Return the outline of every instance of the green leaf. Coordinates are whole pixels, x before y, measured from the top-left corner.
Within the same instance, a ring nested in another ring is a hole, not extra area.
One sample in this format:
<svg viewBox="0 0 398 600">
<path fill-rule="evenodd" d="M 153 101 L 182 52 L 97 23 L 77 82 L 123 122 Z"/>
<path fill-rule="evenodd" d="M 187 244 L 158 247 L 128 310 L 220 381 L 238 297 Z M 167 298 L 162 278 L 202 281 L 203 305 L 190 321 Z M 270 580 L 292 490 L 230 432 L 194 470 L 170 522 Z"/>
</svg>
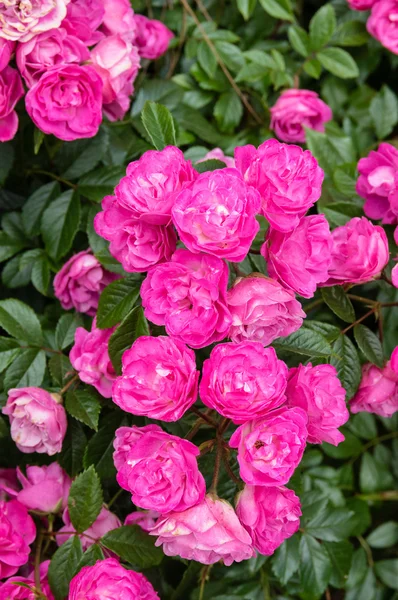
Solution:
<svg viewBox="0 0 398 600">
<path fill-rule="evenodd" d="M 330 584 L 337 588 L 344 588 L 351 566 L 353 554 L 353 546 L 349 541 L 344 540 L 339 542 L 324 542 L 323 546 L 326 550 L 331 561 L 332 569 Z"/>
<path fill-rule="evenodd" d="M 121 362 L 122 356 L 125 350 L 131 347 L 133 343 L 138 337 L 151 335 L 150 334 L 148 323 L 141 307 L 135 307 L 123 320 L 120 325 L 112 335 L 109 340 L 108 349 L 110 358 L 116 372 L 121 374 Z"/>
<path fill-rule="evenodd" d="M 154 544 L 155 540 L 145 532 L 138 526 L 124 526 L 107 533 L 101 540 L 101 544 L 135 567 L 135 568 L 144 569 L 159 565 L 162 561 L 163 555 L 161 548 L 156 548 Z"/>
<path fill-rule="evenodd" d="M 61 387 L 65 386 L 65 379 L 69 376 L 74 372 L 71 364 L 69 360 L 65 355 L 61 354 L 56 354 L 50 358 L 48 365 L 51 376 L 55 384 Z"/>
<path fill-rule="evenodd" d="M 52 259 L 58 260 L 64 256 L 70 249 L 79 226 L 80 220 L 80 201 L 77 193 L 71 190 L 65 192 L 50 204 L 45 210 L 42 218 L 41 229 L 47 252 Z"/>
<path fill-rule="evenodd" d="M 381 368 L 384 366 L 384 358 L 382 346 L 380 341 L 376 334 L 364 325 L 359 324 L 354 327 L 354 336 L 359 348 L 367 359 L 367 360 Z"/>
<path fill-rule="evenodd" d="M 340 318 L 348 323 L 352 323 L 355 319 L 355 313 L 354 308 L 350 300 L 341 286 L 333 286 L 331 287 L 326 287 L 321 289 L 322 298 L 332 311 Z"/>
<path fill-rule="evenodd" d="M 19 242 L 24 243 L 27 241 L 27 237 L 22 220 L 22 216 L 20 212 L 13 211 L 5 214 L 4 215 L 1 221 L 1 224 L 5 234 L 9 236 L 12 239 Z"/>
<path fill-rule="evenodd" d="M 378 578 L 387 586 L 392 589 L 398 590 L 398 559 L 391 559 L 379 561 L 375 563 L 375 571 Z"/>
<path fill-rule="evenodd" d="M 45 136 L 45 134 L 39 129 L 35 127 L 33 136 L 34 138 L 34 154 L 37 155 L 44 140 Z"/>
<path fill-rule="evenodd" d="M 217 159 L 208 159 L 210 160 L 202 161 L 195 165 L 195 169 L 200 173 L 209 172 L 207 171 L 212 171 L 225 168 L 226 166 L 224 162 Z"/>
<path fill-rule="evenodd" d="M 323 47 L 331 39 L 336 27 L 336 17 L 334 9 L 331 4 L 325 4 L 315 13 L 310 22 L 309 27 L 309 34 L 311 50 L 316 51 Z"/>
<path fill-rule="evenodd" d="M 318 490 L 313 490 L 305 492 L 301 495 L 301 503 L 302 513 L 304 521 L 308 521 L 316 517 L 320 514 L 324 514 L 324 513 L 329 501 L 328 497 Z"/>
<path fill-rule="evenodd" d="M 69 391 L 66 397 L 65 407 L 69 414 L 89 427 L 97 432 L 99 416 L 101 411 L 101 405 L 97 396 L 94 392 L 88 389 L 83 390 Z"/>
<path fill-rule="evenodd" d="M 346 196 L 351 197 L 356 194 L 356 163 L 351 163 L 337 168 L 333 173 L 333 182 L 337 190 Z"/>
<path fill-rule="evenodd" d="M 92 466 L 76 477 L 71 486 L 68 501 L 68 508 L 71 521 L 76 530 L 81 533 L 85 531 L 91 526 L 98 516 L 103 506 L 103 497 L 101 485 L 99 478 L 93 466 Z"/>
<path fill-rule="evenodd" d="M 121 178 L 125 175 L 125 168 L 118 166 L 108 166 L 106 167 L 102 167 L 85 175 L 79 180 L 78 187 L 79 193 L 87 198 L 96 202 L 100 202 L 104 197 L 113 193 L 115 187 L 119 182 Z"/>
<path fill-rule="evenodd" d="M 35 191 L 27 200 L 22 209 L 22 217 L 25 230 L 27 234 L 31 236 L 38 235 L 40 232 L 40 225 L 43 212 L 51 201 L 60 195 L 60 188 L 59 183 L 55 181 L 42 186 Z"/>
<path fill-rule="evenodd" d="M 293 21 L 293 13 L 291 5 L 290 0 L 260 0 L 260 4 L 266 12 L 275 18 L 289 21 Z"/>
<path fill-rule="evenodd" d="M 83 320 L 81 314 L 68 314 L 63 315 L 59 320 L 56 327 L 55 332 L 55 340 L 56 346 L 59 350 L 63 350 L 69 346 L 74 342 L 75 334 L 76 329 L 83 326 Z"/>
<path fill-rule="evenodd" d="M 78 565 L 82 558 L 83 554 L 80 540 L 78 536 L 73 536 L 56 550 L 49 565 L 48 578 L 55 600 L 62 600 L 68 596 L 70 582 L 77 570 Z"/>
<path fill-rule="evenodd" d="M 243 107 L 240 99 L 234 90 L 231 90 L 220 95 L 214 107 L 213 113 L 221 131 L 227 133 L 232 133 L 239 124 L 243 115 Z"/>
<path fill-rule="evenodd" d="M 38 387 L 42 384 L 46 367 L 46 357 L 44 351 L 36 348 L 24 349 L 21 352 L 13 362 L 6 372 L 4 380 L 4 388 L 7 390 L 17 387 Z"/>
<path fill-rule="evenodd" d="M 379 93 L 375 95 L 370 104 L 369 110 L 372 118 L 377 136 L 381 140 L 387 137 L 393 130 L 398 121 L 398 100 L 396 95 L 388 86 L 383 85 Z"/>
<path fill-rule="evenodd" d="M 0 262 L 3 262 L 7 260 L 23 249 L 26 245 L 22 242 L 14 239 L 10 237 L 4 232 L 0 230 Z"/>
<path fill-rule="evenodd" d="M 92 566 L 99 560 L 104 560 L 104 555 L 101 548 L 98 544 L 92 544 L 86 551 L 80 561 L 76 570 L 77 574 L 83 567 L 88 566 Z"/>
<path fill-rule="evenodd" d="M 197 56 L 199 63 L 202 68 L 210 78 L 213 78 L 217 69 L 217 60 L 215 54 L 206 42 L 203 41 L 199 44 L 197 52 Z"/>
<path fill-rule="evenodd" d="M 351 416 L 347 424 L 347 425 L 354 434 L 364 439 L 371 440 L 377 436 L 377 428 L 375 418 L 375 416 L 369 413 L 362 412 Z"/>
<path fill-rule="evenodd" d="M 360 440 L 354 435 L 349 431 L 344 431 L 345 440 L 337 446 L 332 445 L 327 443 L 326 442 L 322 443 L 322 449 L 327 456 L 338 459 L 343 459 L 352 457 L 357 456 L 361 453 L 363 446 Z"/>
<path fill-rule="evenodd" d="M 147 101 L 144 106 L 141 117 L 144 127 L 156 149 L 161 150 L 169 145 L 176 145 L 176 135 L 174 121 L 170 111 L 164 106 L 155 102 Z"/>
<path fill-rule="evenodd" d="M 291 25 L 288 30 L 288 37 L 291 44 L 294 50 L 305 58 L 310 54 L 310 46 L 309 37 L 306 31 L 302 28 L 296 25 Z"/>
<path fill-rule="evenodd" d="M 332 565 L 328 554 L 325 548 L 315 539 L 311 535 L 304 534 L 300 542 L 300 565 L 299 569 L 301 585 L 305 593 L 306 600 L 316 600 L 321 596 L 327 587 L 332 570 Z"/>
<path fill-rule="evenodd" d="M 299 330 L 288 336 L 283 338 L 279 338 L 273 342 L 273 346 L 277 349 L 286 350 L 312 357 L 324 357 L 329 356 L 332 352 L 331 346 L 324 336 L 317 332 L 309 330 L 301 327 Z"/>
<path fill-rule="evenodd" d="M 355 587 L 350 587 L 345 595 L 345 600 L 376 600 L 377 596 L 377 592 L 376 579 L 373 570 L 366 564 L 366 569 L 364 575 Z M 349 581 L 354 567 L 354 561 L 353 566 L 350 572 Z"/>
<path fill-rule="evenodd" d="M 71 477 L 75 477 L 82 469 L 83 459 L 84 454 L 87 443 L 87 439 L 80 422 L 73 419 L 69 419 L 66 436 L 63 442 L 62 451 L 59 456 L 58 459 L 59 464 L 64 468 Z"/>
<path fill-rule="evenodd" d="M 183 94 L 183 90 L 174 81 L 170 81 L 163 79 L 155 79 L 145 78 L 143 82 L 140 86 L 133 102 L 131 113 L 131 117 L 137 117 L 141 112 L 147 100 L 158 102 L 165 106 L 171 110 L 177 108 L 181 103 Z"/>
<path fill-rule="evenodd" d="M 227 68 L 236 73 L 244 67 L 246 63 L 245 57 L 243 53 L 239 47 L 226 41 L 216 41 L 215 44 L 216 49 L 219 55 L 227 67 Z"/>
<path fill-rule="evenodd" d="M 367 451 L 363 456 L 361 461 L 359 477 L 360 488 L 363 493 L 370 493 L 388 489 L 390 485 L 394 485 L 393 477 L 388 464 L 382 464 L 378 461 Z"/>
<path fill-rule="evenodd" d="M 315 58 L 310 60 L 305 61 L 304 65 L 303 66 L 304 71 L 310 76 L 318 80 L 320 76 L 322 71 L 322 66 L 318 59 Z"/>
<path fill-rule="evenodd" d="M 284 543 L 276 550 L 272 564 L 272 571 L 284 587 L 298 569 L 299 565 L 299 537 L 295 535 L 282 542 Z"/>
<path fill-rule="evenodd" d="M 394 521 L 389 521 L 382 524 L 372 531 L 370 535 L 367 538 L 367 542 L 371 547 L 376 548 L 388 548 L 394 546 L 398 541 L 398 523 Z"/>
<path fill-rule="evenodd" d="M 36 256 L 32 264 L 31 279 L 33 285 L 42 295 L 47 296 L 48 294 L 48 289 L 50 281 L 50 264 L 47 256 L 43 251 L 39 251 Z M 33 256 L 34 250 L 33 251 L 24 253 L 21 259 L 24 261 Z"/>
<path fill-rule="evenodd" d="M 108 137 L 105 129 L 100 128 L 99 132 L 93 138 L 85 139 L 80 139 L 70 142 L 62 144 L 55 156 L 55 163 L 61 174 L 66 179 L 76 179 L 94 169 L 101 160 L 107 148 L 108 142 Z"/>
<path fill-rule="evenodd" d="M 317 57 L 324 68 L 333 74 L 343 79 L 354 78 L 359 77 L 359 70 L 356 63 L 350 54 L 340 48 L 330 47 L 324 49 L 317 53 Z"/>
<path fill-rule="evenodd" d="M 96 471 L 101 479 L 110 479 L 114 477 L 116 473 L 113 461 L 113 444 L 116 429 L 121 426 L 123 417 L 119 412 L 107 417 L 104 424 L 100 426 L 99 430 L 91 438 L 87 446 L 83 459 L 84 467 L 87 468 L 91 465 L 94 465 Z"/>
<path fill-rule="evenodd" d="M 314 320 L 305 320 L 303 326 L 305 329 L 309 329 L 316 332 L 320 334 L 324 337 L 329 341 L 334 341 L 339 337 L 340 333 L 340 329 L 337 327 L 328 323 L 326 323 Z"/>
<path fill-rule="evenodd" d="M 2 372 L 11 364 L 21 351 L 18 342 L 10 338 L 4 337 L 0 337 L 0 373 Z"/>
<path fill-rule="evenodd" d="M 13 147 L 11 143 L 2 142 L 0 146 L 0 185 L 3 185 L 13 165 L 15 156 L 15 152 Z"/>
<path fill-rule="evenodd" d="M 112 327 L 122 321 L 134 306 L 139 296 L 139 283 L 136 277 L 129 277 L 116 280 L 105 288 L 100 297 L 97 315 L 97 327 L 102 329 Z"/>
<path fill-rule="evenodd" d="M 180 105 L 175 113 L 176 120 L 180 126 L 182 128 L 197 135 L 201 140 L 217 146 L 225 144 L 225 137 L 216 130 L 199 111 L 183 105 Z"/>
<path fill-rule="evenodd" d="M 25 287 L 30 284 L 33 263 L 27 264 L 23 259 L 23 255 L 16 256 L 7 262 L 3 269 L 1 276 L 2 281 L 5 286 L 12 289 L 12 288 Z"/>
<path fill-rule="evenodd" d="M 354 514 L 353 512 L 344 508 L 328 508 L 325 512 L 321 512 L 310 521 L 306 526 L 306 532 L 315 537 L 322 540 L 332 542 L 337 542 L 342 540 L 349 536 L 350 532 L 350 528 L 353 521 L 352 518 Z"/>
<path fill-rule="evenodd" d="M 365 23 L 358 21 L 348 21 L 341 24 L 336 30 L 332 40 L 333 44 L 345 46 L 360 46 L 367 43 L 369 39 L 369 35 L 366 29 Z"/>
<path fill-rule="evenodd" d="M 340 335 L 340 336 L 333 345 L 333 353 L 330 362 L 336 369 L 341 382 L 347 393 L 347 400 L 351 399 L 355 393 L 359 385 L 361 378 L 361 366 L 357 351 L 351 340 L 345 335 Z"/>
<path fill-rule="evenodd" d="M 242 15 L 243 17 L 246 21 L 249 19 L 253 12 L 256 6 L 257 2 L 257 0 L 237 0 L 237 6 L 239 11 Z"/>
<path fill-rule="evenodd" d="M 335 169 L 340 165 L 351 162 L 355 159 L 356 155 L 353 146 L 352 139 L 348 136 L 339 136 L 322 133 L 305 127 L 306 135 L 306 142 L 309 149 L 316 158 L 323 169 L 332 176 Z"/>
<path fill-rule="evenodd" d="M 35 313 L 31 307 L 20 301 L 15 299 L 0 300 L 0 326 L 11 336 L 17 339 L 22 340 L 33 346 L 41 346 L 43 342 L 42 332 L 40 323 Z"/>
</svg>

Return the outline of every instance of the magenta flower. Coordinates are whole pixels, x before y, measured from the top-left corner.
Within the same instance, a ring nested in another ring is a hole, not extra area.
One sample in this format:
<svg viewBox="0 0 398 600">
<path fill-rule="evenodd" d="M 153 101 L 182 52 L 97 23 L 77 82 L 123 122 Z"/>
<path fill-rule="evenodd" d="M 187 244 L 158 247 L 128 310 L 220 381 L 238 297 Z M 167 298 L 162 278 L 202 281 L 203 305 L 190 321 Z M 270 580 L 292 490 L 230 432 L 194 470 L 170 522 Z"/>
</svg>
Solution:
<svg viewBox="0 0 398 600">
<path fill-rule="evenodd" d="M 8 502 L 0 501 L 0 580 L 15 574 L 19 568 L 27 563 L 30 552 L 30 544 L 32 544 L 36 536 L 36 528 L 33 520 L 29 514 L 27 508 L 15 499 Z"/>
<path fill-rule="evenodd" d="M 367 29 L 370 34 L 379 41 L 382 45 L 393 53 L 398 55 L 398 4 L 397 0 L 384 0 L 382 1 L 377 1 L 372 5 L 371 14 L 366 23 Z"/>
<path fill-rule="evenodd" d="M 16 499 L 30 510 L 39 511 L 45 513 L 57 513 L 66 508 L 71 484 L 71 479 L 63 469 L 55 462 L 47 466 L 30 466 L 26 467 L 26 475 L 17 467 L 17 477 L 23 489 L 16 494 Z"/>
<path fill-rule="evenodd" d="M 155 527 L 156 521 L 160 516 L 158 512 L 154 511 L 142 511 L 138 510 L 133 512 L 126 516 L 124 523 L 124 525 L 138 525 L 144 531 L 149 532 Z"/>
<path fill-rule="evenodd" d="M 10 578 L 0 585 L 0 600 L 35 600 L 35 596 L 31 588 L 35 588 L 35 582 L 34 569 L 26 577 L 16 576 Z M 48 560 L 41 563 L 39 569 L 41 590 L 47 600 L 55 600 L 49 584 L 47 575 L 50 561 Z M 23 584 L 23 587 L 15 584 Z"/>
<path fill-rule="evenodd" d="M 94 522 L 80 537 L 82 545 L 84 551 L 93 544 L 97 542 L 108 532 L 121 526 L 121 523 L 118 517 L 104 506 L 101 510 L 98 516 Z M 68 539 L 74 535 L 75 529 L 70 519 L 68 507 L 66 508 L 62 516 L 64 526 L 56 532 L 56 541 L 59 547 L 60 546 L 65 543 Z"/>
<path fill-rule="evenodd" d="M 140 54 L 144 58 L 154 60 L 158 58 L 166 52 L 170 41 L 174 36 L 173 32 L 164 25 L 161 21 L 147 18 L 143 15 L 136 14 L 134 17 L 136 32 L 134 42 L 138 49 Z"/>
<path fill-rule="evenodd" d="M 68 3 L 66 18 L 63 20 L 62 25 L 68 32 L 68 33 L 77 37 L 87 46 L 92 46 L 105 36 L 98 29 L 105 15 L 104 4 L 104 0 L 70 0 Z M 115 4 L 117 0 L 113 0 Z"/>
<path fill-rule="evenodd" d="M 9 66 L 0 71 L 0 142 L 5 142 L 14 138 L 18 128 L 18 117 L 15 108 L 16 104 L 24 94 L 22 81 L 17 70 Z"/>
<path fill-rule="evenodd" d="M 66 15 L 67 10 L 66 6 L 70 0 L 32 0 L 21 4 L 19 0 L 5 0 L 0 3 L 0 37 L 10 40 L 25 42 L 44 31 L 58 28 Z"/>
</svg>

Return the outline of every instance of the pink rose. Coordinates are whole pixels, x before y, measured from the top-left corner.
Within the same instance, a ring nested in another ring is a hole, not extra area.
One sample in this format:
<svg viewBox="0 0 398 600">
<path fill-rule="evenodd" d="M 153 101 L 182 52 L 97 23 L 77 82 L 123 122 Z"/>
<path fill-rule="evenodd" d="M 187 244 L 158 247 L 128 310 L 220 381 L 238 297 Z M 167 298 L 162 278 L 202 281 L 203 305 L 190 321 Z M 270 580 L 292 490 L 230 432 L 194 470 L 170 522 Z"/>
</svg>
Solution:
<svg viewBox="0 0 398 600">
<path fill-rule="evenodd" d="M 301 514 L 300 501 L 293 491 L 285 487 L 274 487 L 252 486 L 246 485 L 238 497 L 236 511 L 240 521 L 252 538 L 254 547 L 259 553 L 269 556 L 288 538 L 298 531 L 300 524 L 300 518 Z"/>
<path fill-rule="evenodd" d="M 26 466 L 26 475 L 17 467 L 17 473 L 18 479 L 23 489 L 17 493 L 17 500 L 30 510 L 39 511 L 45 513 L 57 513 L 65 508 L 67 504 L 71 481 L 66 472 L 55 462 L 47 466 Z"/>
<path fill-rule="evenodd" d="M 394 287 L 398 288 L 398 264 L 397 264 L 392 268 L 391 275 L 391 279 Z M 393 259 L 396 260 L 398 259 Z"/>
<path fill-rule="evenodd" d="M 177 238 L 173 226 L 160 225 L 149 223 L 132 216 L 131 211 L 121 206 L 115 196 L 106 196 L 102 202 L 103 211 L 96 215 L 94 221 L 94 228 L 99 235 L 110 242 L 109 251 L 122 265 L 126 272 L 145 272 L 152 266 L 170 259 L 176 248 Z"/>
<path fill-rule="evenodd" d="M 366 23 L 368 32 L 382 44 L 386 48 L 395 54 L 398 54 L 398 0 L 382 0 L 374 3 L 371 10 L 371 14 Z"/>
<path fill-rule="evenodd" d="M 15 468 L 0 468 L 0 502 L 6 500 L 8 495 L 13 499 L 17 494 L 20 488 L 17 477 L 17 472 Z"/>
<path fill-rule="evenodd" d="M 347 0 L 348 3 L 351 9 L 359 11 L 365 11 L 370 9 L 374 5 L 377 0 Z"/>
<path fill-rule="evenodd" d="M 102 120 L 102 80 L 96 71 L 89 65 L 66 64 L 55 67 L 43 74 L 39 80 L 28 92 L 26 96 L 26 109 L 35 125 L 46 134 L 52 134 L 65 141 L 72 141 L 77 139 L 93 137 L 97 133 Z"/>
<path fill-rule="evenodd" d="M 328 278 L 328 271 L 331 261 L 332 239 L 328 222 L 323 215 L 310 215 L 302 218 L 296 228 L 291 232 L 285 233 L 269 228 L 261 252 L 267 262 L 269 276 L 278 280 L 286 287 L 306 298 L 311 298 L 315 293 L 318 283 L 324 283 Z"/>
<path fill-rule="evenodd" d="M 108 353 L 108 345 L 109 339 L 115 328 L 99 329 L 96 326 L 96 320 L 94 319 L 92 324 L 92 328 L 90 332 L 81 327 L 76 328 L 74 345 L 70 351 L 69 358 L 74 369 L 78 372 L 80 380 L 90 385 L 93 385 L 102 396 L 106 398 L 110 398 L 112 394 L 112 386 L 116 375 Z"/>
<path fill-rule="evenodd" d="M 281 143 L 274 139 L 269 139 L 259 146 L 257 150 L 252 146 L 236 147 L 235 152 L 236 167 L 242 174 L 247 182 L 259 191 L 262 199 L 262 213 L 274 228 L 282 232 L 290 231 L 298 225 L 300 219 L 314 204 L 320 197 L 324 173 L 309 150 L 303 151 L 300 147 Z"/>
<path fill-rule="evenodd" d="M 350 406 L 351 413 L 366 412 L 373 413 L 383 417 L 391 417 L 394 413 L 398 411 L 398 347 L 396 347 L 393 352 L 390 360 L 383 369 L 369 363 L 362 366 L 362 379 L 357 392 L 351 401 Z"/>
<path fill-rule="evenodd" d="M 250 535 L 242 526 L 231 505 L 226 501 L 207 495 L 202 501 L 184 512 L 173 512 L 158 519 L 155 527 L 149 534 L 158 536 L 155 546 L 163 545 L 163 551 L 166 556 L 177 556 L 189 560 L 194 560 L 203 564 L 213 564 L 221 560 L 226 566 L 230 566 L 234 561 L 239 562 L 246 560 L 255 556 Z"/>
<path fill-rule="evenodd" d="M 54 279 L 54 287 L 55 295 L 61 303 L 62 307 L 66 310 L 74 308 L 79 312 L 94 316 L 96 313 L 100 294 L 106 286 L 119 277 L 115 274 L 105 270 L 96 257 L 89 250 L 80 252 L 74 255 L 67 261 L 56 275 Z"/>
<path fill-rule="evenodd" d="M 240 263 L 245 258 L 260 227 L 255 217 L 259 211 L 261 201 L 258 192 L 253 188 L 247 185 L 237 170 L 227 168 L 203 173 L 177 196 L 172 211 L 172 219 L 181 240 L 191 252 L 203 252 Z"/>
<path fill-rule="evenodd" d="M 24 93 L 22 82 L 17 70 L 7 66 L 0 72 L 0 142 L 5 142 L 11 140 L 16 134 L 18 127 L 18 117 L 16 111 L 14 110 L 15 106 Z"/>
<path fill-rule="evenodd" d="M 27 508 L 16 500 L 8 502 L 0 502 L 0 580 L 16 573 L 21 566 L 27 563 L 30 552 L 30 546 L 36 538 L 36 528 L 33 520 L 28 513 Z"/>
<path fill-rule="evenodd" d="M 235 168 L 235 162 L 234 158 L 226 155 L 224 153 L 221 149 L 217 147 L 206 153 L 206 155 L 201 159 L 196 161 L 196 165 L 197 164 L 213 159 L 221 161 L 225 163 L 226 167 L 231 168 Z"/>
<path fill-rule="evenodd" d="M 167 225 L 171 222 L 171 210 L 177 195 L 187 184 L 196 178 L 197 174 L 190 162 L 185 160 L 182 152 L 177 147 L 169 146 L 160 151 L 148 151 L 143 154 L 140 159 L 129 164 L 126 171 L 126 175 L 114 190 L 120 207 L 130 211 L 132 218 L 139 219 L 152 224 Z"/>
<path fill-rule="evenodd" d="M 238 449 L 238 461 L 240 468 L 240 476 L 245 483 L 253 485 L 266 486 L 284 485 L 288 482 L 302 458 L 307 438 L 307 414 L 300 408 L 289 408 L 283 407 L 268 414 L 265 418 L 248 422 L 238 428 L 233 434 L 229 443 L 230 447 Z"/>
<path fill-rule="evenodd" d="M 132 428 L 122 427 L 116 431 L 114 462 L 117 469 L 117 480 L 120 486 L 132 494 L 132 502 L 142 508 L 156 511 L 163 514 L 173 511 L 181 512 L 202 501 L 205 495 L 206 488 L 204 479 L 198 468 L 196 459 L 199 454 L 199 449 L 189 441 L 166 433 L 158 425 L 148 425 L 143 427 L 132 426 Z"/>
<path fill-rule="evenodd" d="M 331 365 L 323 364 L 312 367 L 311 363 L 290 369 L 286 393 L 289 406 L 302 408 L 307 413 L 308 419 L 307 429 L 308 433 L 307 442 L 312 443 L 318 443 L 327 442 L 336 446 L 346 438 L 338 431 L 338 427 L 342 426 L 348 421 L 349 415 L 345 401 L 346 393 L 338 378 L 336 369 Z"/>
<path fill-rule="evenodd" d="M 84 551 L 93 544 L 98 542 L 105 534 L 112 530 L 116 529 L 121 526 L 121 522 L 117 516 L 106 508 L 103 507 L 94 523 L 80 536 L 82 547 Z M 74 534 L 75 530 L 71 522 L 68 508 L 66 508 L 63 513 L 62 517 L 64 525 L 56 534 L 56 541 L 59 547 L 66 542 Z"/>
<path fill-rule="evenodd" d="M 304 143 L 306 138 L 305 131 L 305 127 L 321 132 L 325 131 L 324 124 L 333 118 L 332 111 L 330 107 L 320 99 L 317 93 L 313 91 L 302 89 L 289 89 L 282 92 L 274 106 L 270 109 L 271 117 L 270 129 L 275 131 L 276 135 L 284 142 L 293 142 Z"/>
<path fill-rule="evenodd" d="M 158 512 L 154 511 L 135 511 L 127 515 L 123 525 L 138 525 L 144 531 L 149 532 L 155 527 L 156 521 L 160 516 Z"/>
<path fill-rule="evenodd" d="M 103 38 L 104 34 L 97 30 L 103 20 L 105 12 L 103 4 L 103 0 L 70 0 L 67 11 L 67 15 L 62 25 L 70 34 L 77 37 L 87 46 L 91 46 Z"/>
<path fill-rule="evenodd" d="M 210 408 L 214 409 L 222 415 L 231 419 L 234 423 L 241 424 L 251 420 L 263 417 L 271 410 L 278 407 L 286 401 L 285 392 L 287 381 L 288 369 L 284 362 L 278 359 L 274 348 L 264 348 L 260 342 L 242 342 L 238 344 L 229 343 L 216 345 L 210 354 L 210 358 L 204 361 L 200 386 L 200 397 L 203 403 Z"/>
<path fill-rule="evenodd" d="M 398 150 L 390 144 L 384 142 L 379 145 L 377 151 L 371 151 L 368 156 L 359 160 L 358 167 L 359 177 L 356 184 L 356 190 L 358 194 L 366 200 L 364 207 L 364 211 L 367 217 L 371 219 L 378 220 L 382 219 L 382 223 L 396 223 L 398 220 L 398 202 L 395 210 L 392 210 L 391 201 L 397 190 L 397 183 L 395 177 L 398 171 Z"/>
<path fill-rule="evenodd" d="M 262 276 L 252 276 L 244 278 L 238 278 L 232 288 L 228 291 L 227 298 L 228 308 L 232 317 L 232 325 L 229 332 L 229 336 L 233 342 L 237 343 L 245 341 L 260 342 L 265 346 L 273 342 L 276 338 L 288 336 L 301 327 L 305 314 L 292 291 L 286 289 L 275 280 Z"/>
<path fill-rule="evenodd" d="M 124 37 L 133 41 L 136 33 L 136 26 L 134 13 L 129 0 L 102 0 L 102 2 L 105 12 L 101 28 L 107 36 L 115 34 L 120 34 Z"/>
<path fill-rule="evenodd" d="M 16 52 L 16 60 L 18 68 L 28 87 L 31 87 L 38 82 L 43 73 L 54 67 L 65 64 L 75 63 L 79 63 L 88 59 L 90 55 L 85 45 L 76 37 L 68 34 L 65 29 L 60 28 L 44 32 L 36 36 L 27 42 L 18 44 Z"/>
<path fill-rule="evenodd" d="M 0 600 L 35 600 L 39 597 L 33 592 L 31 588 L 35 588 L 35 581 L 34 570 L 32 570 L 30 574 L 26 577 L 19 576 L 10 578 L 2 584 L 0 582 Z M 40 584 L 42 593 L 47 600 L 54 600 L 48 580 L 47 575 L 50 562 L 49 560 L 41 563 L 39 568 L 40 578 Z M 24 587 L 15 584 L 19 583 L 30 587 Z"/>
<path fill-rule="evenodd" d="M 70 584 L 68 600 L 103 600 L 107 597 L 113 600 L 159 600 L 159 597 L 147 579 L 141 574 L 129 569 L 124 568 L 116 558 L 109 558 L 97 561 L 93 566 L 88 566 L 84 567 L 75 575 Z"/>
<path fill-rule="evenodd" d="M 226 302 L 226 292 L 228 277 L 228 267 L 221 259 L 204 253 L 195 254 L 183 249 L 178 249 L 173 255 L 170 262 L 158 265 L 150 269 L 146 278 L 143 282 L 141 288 L 142 303 L 145 315 L 149 320 L 158 325 L 165 325 L 168 335 L 185 343 L 194 348 L 202 348 L 210 344 L 221 340 L 227 336 L 231 323 L 231 318 Z"/>
<path fill-rule="evenodd" d="M 134 42 L 138 49 L 140 54 L 144 58 L 154 60 L 158 58 L 166 52 L 170 41 L 174 36 L 173 32 L 168 29 L 162 22 L 154 19 L 150 19 L 142 15 L 135 14 L 134 17 L 136 28 L 136 33 Z"/>
<path fill-rule="evenodd" d="M 60 404 L 61 398 L 58 394 L 51 394 L 43 389 L 34 386 L 9 390 L 6 404 L 2 410 L 3 414 L 8 415 L 11 423 L 11 436 L 20 451 L 26 453 L 45 453 L 51 456 L 61 451 L 67 427 L 67 421 L 64 407 Z"/>
<path fill-rule="evenodd" d="M 0 37 L 11 40 L 25 42 L 42 32 L 59 27 L 66 14 L 66 6 L 70 0 L 31 0 L 24 2 L 20 0 L 0 0 Z"/>
<path fill-rule="evenodd" d="M 195 353 L 180 341 L 164 336 L 154 337 L 142 336 L 135 341 L 130 349 L 125 351 L 122 358 L 122 375 L 116 379 L 113 387 L 112 398 L 115 403 L 126 412 L 168 422 L 179 420 L 184 414 L 197 400 L 199 372 L 196 370 Z"/>
<path fill-rule="evenodd" d="M 364 283 L 378 277 L 389 260 L 389 253 L 387 236 L 383 228 L 372 224 L 367 218 L 354 217 L 346 225 L 335 228 L 332 232 L 333 243 L 329 271 L 329 277 L 324 286 L 340 285 L 344 283 Z"/>
<path fill-rule="evenodd" d="M 14 51 L 15 46 L 15 42 L 5 39 L 0 37 L 0 71 L 2 71 L 8 64 Z"/>
</svg>

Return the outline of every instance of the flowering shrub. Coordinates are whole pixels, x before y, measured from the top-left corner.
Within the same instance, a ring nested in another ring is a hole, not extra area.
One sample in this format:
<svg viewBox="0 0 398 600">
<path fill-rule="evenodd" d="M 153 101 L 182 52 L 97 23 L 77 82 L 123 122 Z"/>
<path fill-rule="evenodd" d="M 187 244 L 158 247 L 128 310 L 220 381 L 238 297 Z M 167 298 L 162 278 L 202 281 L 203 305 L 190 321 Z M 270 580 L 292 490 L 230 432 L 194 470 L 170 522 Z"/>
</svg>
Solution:
<svg viewBox="0 0 398 600">
<path fill-rule="evenodd" d="M 394 600 L 398 586 L 398 525 L 394 502 L 398 500 L 398 101 L 396 90 L 398 7 L 396 0 L 352 0 L 301 2 L 294 0 L 156 0 L 150 3 L 139 0 L 0 0 L 0 278 L 0 600 L 261 600 Z"/>
</svg>

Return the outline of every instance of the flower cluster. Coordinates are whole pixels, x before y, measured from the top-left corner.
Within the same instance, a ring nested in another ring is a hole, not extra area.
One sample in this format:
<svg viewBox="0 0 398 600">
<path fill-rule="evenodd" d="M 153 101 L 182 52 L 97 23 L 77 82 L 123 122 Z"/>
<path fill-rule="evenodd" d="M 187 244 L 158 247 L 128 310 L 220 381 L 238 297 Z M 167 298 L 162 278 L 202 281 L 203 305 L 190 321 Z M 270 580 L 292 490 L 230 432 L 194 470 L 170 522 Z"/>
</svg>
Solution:
<svg viewBox="0 0 398 600">
<path fill-rule="evenodd" d="M 18 119 L 14 106 L 25 93 L 23 81 L 27 89 L 25 101 L 26 108 L 32 120 L 41 131 L 67 141 L 95 136 L 104 115 L 111 121 L 122 119 L 128 109 L 141 59 L 156 59 L 165 52 L 173 35 L 169 29 L 160 22 L 134 13 L 128 0 L 62 0 L 46 1 L 32 0 L 19 9 L 17 2 L 0 2 L 0 142 L 13 139 L 18 127 Z M 9 65 L 12 59 L 16 68 Z"/>
<path fill-rule="evenodd" d="M 363 11 L 372 10 L 366 24 L 368 32 L 386 48 L 395 54 L 398 54 L 398 28 L 397 24 L 398 18 L 398 4 L 396 0 L 347 0 L 351 8 L 358 11 Z"/>
</svg>

